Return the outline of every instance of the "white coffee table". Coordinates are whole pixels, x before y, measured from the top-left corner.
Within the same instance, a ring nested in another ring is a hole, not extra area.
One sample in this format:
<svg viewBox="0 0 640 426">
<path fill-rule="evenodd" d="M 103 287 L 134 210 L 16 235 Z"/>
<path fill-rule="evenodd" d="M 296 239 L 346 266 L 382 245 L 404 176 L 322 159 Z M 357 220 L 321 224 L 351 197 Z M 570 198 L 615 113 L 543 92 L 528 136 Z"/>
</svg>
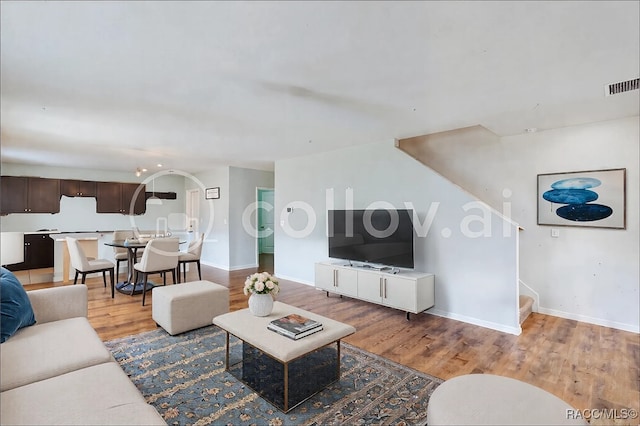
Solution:
<svg viewBox="0 0 640 426">
<path fill-rule="evenodd" d="M 226 331 L 226 369 L 236 377 L 282 411 L 287 412 L 323 389 L 329 384 L 339 379 L 340 373 L 340 340 L 356 332 L 355 327 L 279 302 L 274 302 L 274 309 L 268 317 L 258 317 L 253 315 L 246 309 L 220 315 L 212 319 L 214 324 Z M 268 322 L 290 314 L 298 314 L 323 323 L 323 330 L 295 341 L 267 329 Z M 242 359 L 234 364 L 230 364 L 230 334 L 243 342 Z"/>
</svg>

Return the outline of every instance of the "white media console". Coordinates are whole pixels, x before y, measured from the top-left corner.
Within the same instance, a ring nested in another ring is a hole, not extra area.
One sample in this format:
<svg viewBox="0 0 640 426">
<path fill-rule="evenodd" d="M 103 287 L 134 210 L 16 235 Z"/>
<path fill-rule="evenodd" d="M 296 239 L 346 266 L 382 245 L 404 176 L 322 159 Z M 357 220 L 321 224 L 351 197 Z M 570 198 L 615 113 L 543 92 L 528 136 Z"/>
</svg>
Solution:
<svg viewBox="0 0 640 426">
<path fill-rule="evenodd" d="M 315 286 L 327 292 L 355 298 L 406 311 L 408 320 L 410 312 L 416 314 L 434 306 L 434 274 L 395 269 L 388 271 L 362 266 L 355 266 L 326 262 L 315 263 Z"/>
</svg>

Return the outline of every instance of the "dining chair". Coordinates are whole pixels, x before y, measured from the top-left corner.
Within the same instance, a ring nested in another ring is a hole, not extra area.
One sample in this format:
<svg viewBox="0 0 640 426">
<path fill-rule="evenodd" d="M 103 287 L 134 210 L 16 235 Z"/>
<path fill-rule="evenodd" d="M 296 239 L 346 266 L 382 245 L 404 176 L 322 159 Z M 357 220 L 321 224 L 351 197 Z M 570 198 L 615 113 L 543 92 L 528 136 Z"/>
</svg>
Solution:
<svg viewBox="0 0 640 426">
<path fill-rule="evenodd" d="M 190 243 L 187 252 L 181 254 L 178 259 L 178 282 L 180 282 L 181 266 L 183 270 L 183 279 L 186 283 L 186 263 L 195 263 L 197 264 L 199 280 L 202 280 L 201 269 L 201 265 L 200 261 L 202 249 L 204 238 L 204 234 L 201 234 L 200 236 Z"/>
<path fill-rule="evenodd" d="M 120 263 L 128 261 L 129 254 L 127 249 L 122 247 L 113 247 L 114 251 L 114 258 L 116 262 L 116 281 L 119 276 Z M 113 241 L 122 241 L 128 238 L 132 238 L 134 234 L 132 230 L 116 230 L 113 234 Z M 138 250 L 136 253 L 136 260 L 139 260 L 142 255 L 142 250 Z M 132 265 L 127 265 L 128 268 L 132 268 Z"/>
<path fill-rule="evenodd" d="M 171 271 L 174 285 L 176 282 L 176 270 L 178 265 L 179 249 L 179 242 L 178 238 L 156 238 L 149 241 L 139 262 L 133 265 L 137 276 L 139 272 L 142 274 L 143 290 L 143 295 L 142 304 L 144 307 L 148 280 L 148 275 L 158 273 L 162 274 L 163 278 L 163 284 L 166 285 L 166 273 Z M 139 282 L 136 276 L 135 282 Z"/>
<path fill-rule="evenodd" d="M 77 284 L 78 275 L 82 273 L 81 283 L 85 284 L 86 274 L 102 272 L 104 284 L 105 288 L 107 286 L 106 277 L 106 273 L 108 270 L 110 274 L 111 290 L 111 297 L 114 298 L 114 291 L 115 287 L 114 282 L 114 273 L 115 267 L 114 263 L 106 259 L 91 259 L 86 256 L 82 247 L 77 239 L 70 237 L 66 237 L 66 241 L 69 253 L 71 266 L 77 271 L 75 273 L 74 284 Z"/>
</svg>

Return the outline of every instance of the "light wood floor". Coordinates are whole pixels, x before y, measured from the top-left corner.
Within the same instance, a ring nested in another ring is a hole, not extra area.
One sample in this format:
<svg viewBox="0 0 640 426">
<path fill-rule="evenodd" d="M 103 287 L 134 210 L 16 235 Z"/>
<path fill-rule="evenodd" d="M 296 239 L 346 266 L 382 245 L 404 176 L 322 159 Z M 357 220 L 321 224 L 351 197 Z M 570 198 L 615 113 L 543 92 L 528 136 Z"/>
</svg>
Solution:
<svg viewBox="0 0 640 426">
<path fill-rule="evenodd" d="M 309 286 L 280 279 L 282 290 L 277 300 L 353 325 L 358 331 L 343 341 L 444 380 L 466 373 L 491 373 L 519 379 L 547 390 L 578 409 L 640 409 L 640 335 L 535 313 L 524 322 L 522 335 L 515 336 L 427 314 L 412 315 L 408 322 L 403 312 L 348 298 L 330 296 Z M 146 306 L 141 306 L 141 295 L 133 296 L 116 293 L 115 299 L 110 298 L 110 289 L 104 287 L 100 276 L 87 279 L 89 291 L 89 320 L 104 341 L 153 329 L 157 327 L 151 317 L 152 299 L 148 293 Z M 260 268 L 229 272 L 203 265 L 203 278 L 230 288 L 230 310 L 247 308 L 247 297 L 242 294 L 242 285 L 247 275 L 258 270 L 273 271 L 272 258 L 265 257 Z M 60 282 L 27 285 L 27 290 L 60 285 Z M 192 267 L 187 280 L 197 279 L 197 273 Z"/>
</svg>

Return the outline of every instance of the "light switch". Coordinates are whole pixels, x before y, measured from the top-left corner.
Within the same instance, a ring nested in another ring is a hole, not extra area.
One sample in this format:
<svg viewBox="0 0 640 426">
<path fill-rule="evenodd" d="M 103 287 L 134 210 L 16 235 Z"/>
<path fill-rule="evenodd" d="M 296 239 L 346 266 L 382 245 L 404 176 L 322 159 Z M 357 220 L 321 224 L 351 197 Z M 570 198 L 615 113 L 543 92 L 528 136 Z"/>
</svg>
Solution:
<svg viewBox="0 0 640 426">
<path fill-rule="evenodd" d="M 558 238 L 560 235 L 560 230 L 556 228 L 552 228 L 551 231 L 551 237 L 556 238 Z"/>
</svg>

